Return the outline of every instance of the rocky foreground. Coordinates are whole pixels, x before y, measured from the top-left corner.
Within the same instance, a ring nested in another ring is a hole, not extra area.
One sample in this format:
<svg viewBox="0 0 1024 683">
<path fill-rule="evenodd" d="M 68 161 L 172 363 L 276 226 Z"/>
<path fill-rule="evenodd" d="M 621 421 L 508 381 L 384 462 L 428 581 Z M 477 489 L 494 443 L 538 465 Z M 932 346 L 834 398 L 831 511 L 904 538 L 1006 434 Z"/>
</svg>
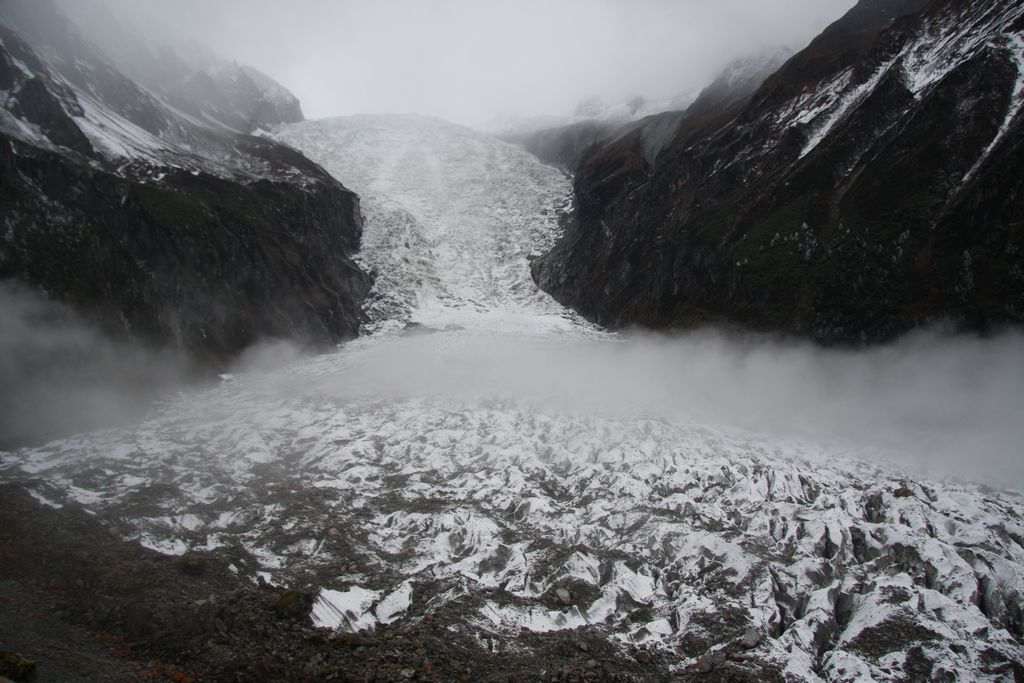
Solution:
<svg viewBox="0 0 1024 683">
<path fill-rule="evenodd" d="M 571 632 L 492 639 L 484 648 L 474 637 L 452 632 L 450 626 L 463 620 L 459 609 L 417 609 L 417 618 L 359 633 L 335 632 L 315 628 L 308 619 L 313 593 L 241 581 L 229 570 L 231 554 L 208 553 L 171 557 L 119 540 L 100 519 L 77 506 L 57 510 L 40 504 L 21 487 L 7 485 L 0 489 L 0 554 L 0 641 L 5 649 L 22 653 L 22 673 L 34 672 L 34 680 L 79 683 L 146 681 L 273 681 L 538 680 L 537 655 L 558 666 L 544 668 L 552 680 L 658 680 L 665 670 L 661 655 L 637 647 L 632 658 L 611 645 L 602 633 Z M 0 660 L 0 675 L 28 681 L 7 657 Z"/>
</svg>

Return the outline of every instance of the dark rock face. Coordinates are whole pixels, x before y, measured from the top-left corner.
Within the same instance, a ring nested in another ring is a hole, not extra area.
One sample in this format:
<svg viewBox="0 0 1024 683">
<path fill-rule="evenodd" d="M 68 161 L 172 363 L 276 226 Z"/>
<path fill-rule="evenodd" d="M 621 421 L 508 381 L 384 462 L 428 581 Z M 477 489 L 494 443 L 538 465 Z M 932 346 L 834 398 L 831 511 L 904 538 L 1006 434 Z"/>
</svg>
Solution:
<svg viewBox="0 0 1024 683">
<path fill-rule="evenodd" d="M 193 73 L 166 89 L 168 99 L 181 109 L 199 117 L 205 117 L 217 121 L 233 130 L 249 133 L 262 126 L 304 121 L 299 100 L 281 86 L 260 72 L 249 67 L 232 64 L 215 69 L 213 74 L 201 70 Z"/>
<path fill-rule="evenodd" d="M 547 164 L 569 171 L 576 168 L 594 147 L 614 136 L 618 126 L 597 122 L 586 121 L 556 128 L 537 131 L 521 138 L 509 140 L 523 145 L 526 150 Z"/>
<path fill-rule="evenodd" d="M 73 65 L 80 84 L 63 72 L 72 53 L 47 47 L 45 62 L 17 33 L 0 26 L 0 77 L 7 85 L 6 109 L 0 111 L 0 278 L 16 278 L 70 305 L 112 332 L 152 344 L 172 346 L 198 359 L 221 362 L 261 338 L 287 338 L 315 345 L 338 341 L 358 334 L 361 303 L 372 282 L 351 258 L 359 246 L 362 228 L 358 197 L 297 151 L 276 142 L 191 123 L 122 75 L 71 34 L 39 39 L 82 48 Z"/>
<path fill-rule="evenodd" d="M 597 321 L 611 326 L 684 327 L 711 321 L 797 334 L 828 343 L 881 341 L 918 325 L 942 319 L 973 330 L 1024 321 L 1024 286 L 1021 184 L 1021 29 L 1022 3 L 989 0 L 973 3 L 864 0 L 750 94 L 701 99 L 683 115 L 673 140 L 652 159 L 636 133 L 609 142 L 586 157 L 576 170 L 577 219 L 553 250 L 534 263 L 534 277 L 545 291 Z"/>
<path fill-rule="evenodd" d="M 359 306 L 371 282 L 349 257 L 360 233 L 358 198 L 325 176 L 313 187 L 302 188 L 286 182 L 261 180 L 245 185 L 206 174 L 169 173 L 159 185 L 133 181 L 0 136 L 0 146 L 13 151 L 13 162 L 0 169 L 0 199 L 5 209 L 5 240 L 0 249 L 0 278 L 17 277 L 76 307 L 108 328 L 151 343 L 172 345 L 198 357 L 223 360 L 263 337 L 296 339 L 310 343 L 324 343 L 355 336 L 359 328 Z"/>
<path fill-rule="evenodd" d="M 49 139 L 58 145 L 66 147 L 79 152 L 88 153 L 92 152 L 92 147 L 87 138 L 75 124 L 72 119 L 64 110 L 58 101 L 49 91 L 43 81 L 37 78 L 31 78 L 24 82 L 19 90 L 13 111 L 24 119 L 39 126 Z M 2 55 L 5 62 L 8 56 Z"/>
<path fill-rule="evenodd" d="M 258 126 L 298 122 L 304 119 L 298 99 L 288 91 L 261 72 L 251 67 L 230 63 L 215 72 L 214 79 L 222 93 L 226 94 L 229 104 L 223 115 L 225 119 L 232 115 L 239 118 L 241 125 L 236 129 L 248 132 Z"/>
</svg>

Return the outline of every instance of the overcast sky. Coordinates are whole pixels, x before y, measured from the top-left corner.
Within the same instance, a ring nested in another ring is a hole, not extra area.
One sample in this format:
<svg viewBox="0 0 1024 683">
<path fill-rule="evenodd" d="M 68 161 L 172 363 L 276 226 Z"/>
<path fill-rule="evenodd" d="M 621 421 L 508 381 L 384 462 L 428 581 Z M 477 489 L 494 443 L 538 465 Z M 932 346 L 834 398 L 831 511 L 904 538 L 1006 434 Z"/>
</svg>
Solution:
<svg viewBox="0 0 1024 683">
<path fill-rule="evenodd" d="M 307 118 L 367 112 L 417 112 L 475 125 L 499 115 L 569 114 L 585 96 L 598 95 L 611 100 L 637 95 L 659 98 L 685 93 L 705 84 L 730 59 L 781 43 L 797 50 L 855 3 L 850 0 L 348 0 L 108 0 L 109 6 L 151 35 L 167 32 L 194 36 L 226 57 L 256 66 L 282 82 L 300 98 Z"/>
</svg>

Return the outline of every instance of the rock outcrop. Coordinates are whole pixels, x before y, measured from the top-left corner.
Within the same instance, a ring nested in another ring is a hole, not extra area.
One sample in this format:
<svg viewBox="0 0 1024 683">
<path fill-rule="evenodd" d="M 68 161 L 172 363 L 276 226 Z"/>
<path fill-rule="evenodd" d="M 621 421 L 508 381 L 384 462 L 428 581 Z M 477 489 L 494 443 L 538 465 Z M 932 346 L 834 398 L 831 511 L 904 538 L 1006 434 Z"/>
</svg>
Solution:
<svg viewBox="0 0 1024 683">
<path fill-rule="evenodd" d="M 830 344 L 881 341 L 919 325 L 948 320 L 958 327 L 983 330 L 1024 321 L 1024 301 L 1021 107 L 1024 95 L 1024 6 L 1020 1 L 984 0 L 968 4 L 939 0 L 863 0 L 751 93 L 712 87 L 683 114 L 672 139 L 653 155 L 638 132 L 619 137 L 589 152 L 575 170 L 576 220 L 556 247 L 532 265 L 535 280 L 560 301 L 605 325 L 679 328 L 710 322 L 797 334 Z"/>
</svg>

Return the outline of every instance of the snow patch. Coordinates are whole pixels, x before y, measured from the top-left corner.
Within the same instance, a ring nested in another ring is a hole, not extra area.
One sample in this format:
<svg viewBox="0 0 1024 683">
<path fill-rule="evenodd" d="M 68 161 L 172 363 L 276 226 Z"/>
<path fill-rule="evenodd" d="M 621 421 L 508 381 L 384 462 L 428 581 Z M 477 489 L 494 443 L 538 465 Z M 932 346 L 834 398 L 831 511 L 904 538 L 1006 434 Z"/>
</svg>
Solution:
<svg viewBox="0 0 1024 683">
<path fill-rule="evenodd" d="M 325 589 L 320 590 L 314 603 L 311 614 L 312 624 L 317 627 L 354 632 L 373 627 L 378 621 L 371 608 L 381 595 L 380 591 L 369 590 L 358 586 L 354 586 L 344 591 Z"/>
</svg>

